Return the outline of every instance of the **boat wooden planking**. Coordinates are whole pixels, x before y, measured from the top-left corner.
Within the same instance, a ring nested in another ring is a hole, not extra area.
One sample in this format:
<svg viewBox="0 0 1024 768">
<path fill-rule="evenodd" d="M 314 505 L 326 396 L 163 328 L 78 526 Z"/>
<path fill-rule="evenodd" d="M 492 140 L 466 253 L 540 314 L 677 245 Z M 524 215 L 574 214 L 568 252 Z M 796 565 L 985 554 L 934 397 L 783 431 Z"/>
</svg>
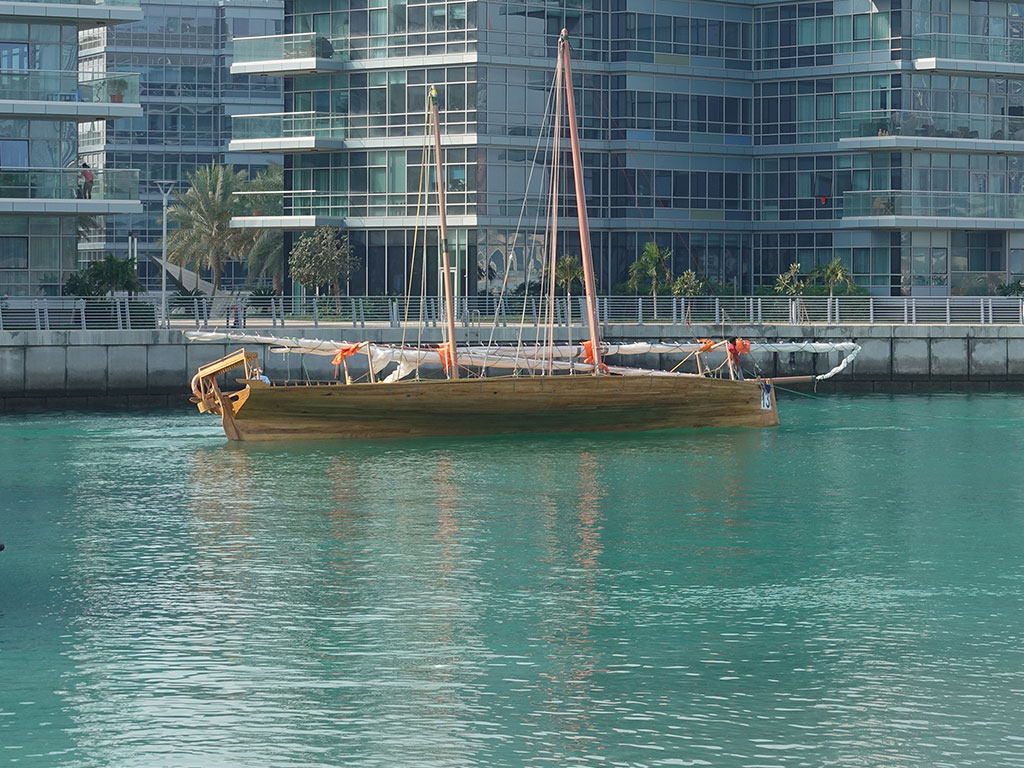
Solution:
<svg viewBox="0 0 1024 768">
<path fill-rule="evenodd" d="M 411 437 L 560 432 L 616 432 L 702 427 L 770 427 L 778 424 L 778 413 L 771 384 L 760 381 L 734 381 L 696 376 L 618 376 L 558 375 L 424 380 L 351 384 L 315 383 L 284 386 L 249 380 L 235 398 L 222 395 L 213 380 L 205 389 L 207 396 L 193 399 L 205 403 L 204 411 L 221 415 L 228 439 L 247 441 L 352 438 Z"/>
</svg>

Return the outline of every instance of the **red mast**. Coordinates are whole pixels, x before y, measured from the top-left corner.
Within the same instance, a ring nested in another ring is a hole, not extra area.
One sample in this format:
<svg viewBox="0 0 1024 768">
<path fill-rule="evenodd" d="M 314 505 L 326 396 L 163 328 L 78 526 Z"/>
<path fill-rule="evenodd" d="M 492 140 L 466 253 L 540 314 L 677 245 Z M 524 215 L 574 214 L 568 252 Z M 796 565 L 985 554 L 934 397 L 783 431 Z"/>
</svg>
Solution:
<svg viewBox="0 0 1024 768">
<path fill-rule="evenodd" d="M 446 216 L 446 205 L 441 144 L 440 140 L 437 90 L 431 85 L 430 92 L 431 111 L 434 135 L 435 161 L 437 180 L 438 209 L 440 221 L 440 229 L 442 265 L 442 280 L 445 305 L 448 352 L 450 361 L 449 374 L 450 378 L 459 379 L 455 334 L 453 290 L 451 277 Z M 442 361 L 445 353 L 442 349 Z"/>
<path fill-rule="evenodd" d="M 559 42 L 559 53 L 563 72 L 566 95 L 576 199 L 580 236 L 590 342 L 595 375 L 600 374 L 602 365 L 596 305 L 596 288 L 592 260 L 591 243 L 586 203 L 580 150 L 570 62 L 570 50 L 567 30 L 563 28 Z"/>
</svg>

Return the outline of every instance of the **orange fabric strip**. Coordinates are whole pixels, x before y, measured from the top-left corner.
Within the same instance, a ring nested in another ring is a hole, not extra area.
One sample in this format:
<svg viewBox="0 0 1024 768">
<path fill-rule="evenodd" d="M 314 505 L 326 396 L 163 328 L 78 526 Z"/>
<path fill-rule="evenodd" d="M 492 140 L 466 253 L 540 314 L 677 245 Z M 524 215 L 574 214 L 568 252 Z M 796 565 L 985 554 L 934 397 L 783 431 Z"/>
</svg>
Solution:
<svg viewBox="0 0 1024 768">
<path fill-rule="evenodd" d="M 583 349 L 584 362 L 593 365 L 594 363 L 594 356 L 591 341 L 586 340 L 581 342 Z M 600 367 L 603 372 L 608 372 L 608 366 L 602 362 Z"/>
<path fill-rule="evenodd" d="M 354 344 L 346 345 L 339 348 L 338 352 L 332 360 L 332 364 L 336 366 L 340 366 L 344 358 L 354 355 L 361 347 L 361 343 L 356 343 Z"/>
<path fill-rule="evenodd" d="M 452 367 L 452 363 L 451 348 L 449 343 L 442 343 L 436 347 L 440 357 L 443 371 L 446 375 L 449 373 Z"/>
</svg>

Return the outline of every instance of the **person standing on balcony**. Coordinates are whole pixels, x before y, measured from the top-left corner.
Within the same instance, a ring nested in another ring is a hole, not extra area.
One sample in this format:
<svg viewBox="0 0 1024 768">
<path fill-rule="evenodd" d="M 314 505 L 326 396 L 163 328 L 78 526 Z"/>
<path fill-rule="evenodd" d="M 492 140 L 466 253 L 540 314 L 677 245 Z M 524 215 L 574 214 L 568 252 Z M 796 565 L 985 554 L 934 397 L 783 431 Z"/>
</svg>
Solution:
<svg viewBox="0 0 1024 768">
<path fill-rule="evenodd" d="M 81 167 L 82 169 L 80 173 L 82 180 L 82 199 L 91 199 L 93 186 L 94 186 L 94 175 L 88 164 L 83 162 Z"/>
</svg>

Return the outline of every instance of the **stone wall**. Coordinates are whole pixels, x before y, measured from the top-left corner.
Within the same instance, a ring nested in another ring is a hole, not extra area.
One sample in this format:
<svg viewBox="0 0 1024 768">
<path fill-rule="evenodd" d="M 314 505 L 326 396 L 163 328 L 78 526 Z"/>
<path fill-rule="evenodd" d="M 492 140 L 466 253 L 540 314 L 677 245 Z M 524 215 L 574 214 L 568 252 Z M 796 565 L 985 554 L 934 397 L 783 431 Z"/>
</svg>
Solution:
<svg viewBox="0 0 1024 768">
<path fill-rule="evenodd" d="M 189 395 L 189 381 L 198 366 L 221 356 L 238 345 L 190 342 L 178 331 L 0 331 L 0 409 L 9 410 L 43 407 L 146 406 L 184 403 Z M 611 341 L 719 339 L 735 335 L 754 340 L 857 341 L 863 348 L 850 370 L 820 387 L 842 390 L 896 391 L 1024 388 L 1024 325 L 932 325 L 746 326 L 616 325 L 607 327 L 602 336 Z M 265 348 L 259 350 L 267 374 L 274 379 L 329 379 L 334 375 L 329 357 L 272 354 Z M 801 353 L 754 357 L 760 372 L 767 377 L 825 372 L 838 362 L 839 354 L 813 355 Z M 396 343 L 402 340 L 401 328 L 288 328 L 287 336 Z M 459 329 L 469 343 L 486 342 L 491 335 L 490 328 Z M 671 368 L 680 358 L 666 356 L 642 362 L 630 357 L 628 364 Z M 499 328 L 493 333 L 496 341 L 515 341 L 515 328 Z M 440 328 L 428 328 L 422 335 L 422 343 L 439 343 Z M 357 355 L 350 363 L 354 375 L 365 371 L 365 360 Z M 417 343 L 415 331 L 407 331 L 406 343 Z M 537 331 L 530 328 L 524 338 L 531 343 Z M 566 328 L 559 328 L 560 341 L 568 341 Z M 579 341 L 583 332 L 574 327 L 572 340 Z"/>
</svg>

